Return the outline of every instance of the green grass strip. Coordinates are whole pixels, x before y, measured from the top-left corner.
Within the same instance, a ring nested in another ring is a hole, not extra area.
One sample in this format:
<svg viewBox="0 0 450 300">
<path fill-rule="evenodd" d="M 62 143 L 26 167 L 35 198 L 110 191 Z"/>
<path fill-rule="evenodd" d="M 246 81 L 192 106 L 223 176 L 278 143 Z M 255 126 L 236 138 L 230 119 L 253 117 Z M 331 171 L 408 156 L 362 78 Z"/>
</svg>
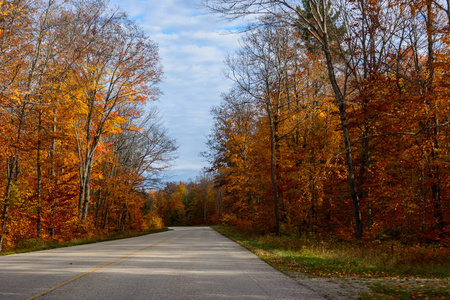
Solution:
<svg viewBox="0 0 450 300">
<path fill-rule="evenodd" d="M 134 232 L 122 232 L 107 236 L 103 237 L 99 237 L 92 239 L 83 240 L 82 238 L 71 241 L 65 242 L 59 242 L 52 240 L 34 240 L 24 241 L 21 247 L 12 251 L 7 251 L 0 253 L 0 256 L 10 255 L 15 254 L 46 250 L 50 249 L 61 248 L 94 243 L 117 240 L 134 237 L 142 236 L 170 230 L 168 228 L 164 228 L 160 229 L 151 230 L 143 232 L 142 231 Z"/>
</svg>

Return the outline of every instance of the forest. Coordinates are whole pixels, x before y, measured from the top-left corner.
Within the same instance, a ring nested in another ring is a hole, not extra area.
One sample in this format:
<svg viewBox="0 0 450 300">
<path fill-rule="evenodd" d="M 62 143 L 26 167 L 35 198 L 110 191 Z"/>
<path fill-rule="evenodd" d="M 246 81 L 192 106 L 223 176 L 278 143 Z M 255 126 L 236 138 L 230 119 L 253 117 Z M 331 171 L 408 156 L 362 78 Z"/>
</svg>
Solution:
<svg viewBox="0 0 450 300">
<path fill-rule="evenodd" d="M 126 230 L 144 230 L 163 225 L 147 204 L 148 189 L 154 185 L 159 173 L 169 165 L 177 148 L 176 142 L 169 137 L 159 117 L 157 109 L 148 104 L 160 96 L 158 85 L 163 75 L 156 43 L 144 34 L 143 30 L 119 9 L 113 8 L 105 0 L 54 0 L 44 1 L 24 0 L 0 1 L 0 183 L 0 250 L 10 250 L 31 239 L 49 239 L 61 241 Z"/>
<path fill-rule="evenodd" d="M 156 189 L 159 172 L 169 167 L 178 147 L 160 121 L 157 109 L 147 106 L 161 94 L 158 85 L 163 75 L 157 45 L 119 9 L 113 9 L 103 0 L 55 0 L 45 1 L 15 0 L 0 2 L 0 174 L 2 181 L 0 199 L 0 249 L 15 249 L 23 240 L 38 239 L 69 240 L 73 238 L 131 230 L 145 230 L 167 226 L 226 224 L 263 234 L 296 236 L 307 233 L 360 241 L 394 240 L 407 243 L 430 243 L 448 246 L 450 241 L 450 104 L 450 12 L 448 1 L 422 0 L 311 0 L 293 1 L 271 0 L 203 0 L 202 4 L 209 12 L 231 20 L 243 18 L 247 24 L 235 29 L 241 32 L 240 47 L 225 58 L 225 76 L 233 82 L 231 89 L 222 95 L 222 102 L 211 109 L 213 127 L 206 143 L 208 150 L 201 154 L 210 166 L 191 182 L 168 182 Z"/>
<path fill-rule="evenodd" d="M 318 0 L 286 1 L 206 0 L 202 2 L 211 12 L 228 19 L 245 18 L 247 26 L 241 30 L 240 48 L 226 57 L 226 76 L 235 83 L 223 96 L 222 103 L 211 110 L 214 126 L 207 143 L 210 150 L 203 154 L 210 163 L 210 191 L 193 187 L 197 194 L 197 213 L 190 219 L 190 194 L 183 192 L 184 184 L 176 189 L 168 187 L 157 195 L 160 199 L 165 198 L 162 213 L 173 212 L 164 219 L 172 224 L 202 220 L 213 223 L 217 221 L 266 234 L 280 234 L 295 235 L 309 232 L 342 238 L 369 241 L 395 240 L 410 243 L 436 243 L 448 246 L 450 211 L 449 196 L 450 136 L 449 73 L 450 13 L 448 2 L 427 0 L 346 0 L 334 1 Z"/>
</svg>

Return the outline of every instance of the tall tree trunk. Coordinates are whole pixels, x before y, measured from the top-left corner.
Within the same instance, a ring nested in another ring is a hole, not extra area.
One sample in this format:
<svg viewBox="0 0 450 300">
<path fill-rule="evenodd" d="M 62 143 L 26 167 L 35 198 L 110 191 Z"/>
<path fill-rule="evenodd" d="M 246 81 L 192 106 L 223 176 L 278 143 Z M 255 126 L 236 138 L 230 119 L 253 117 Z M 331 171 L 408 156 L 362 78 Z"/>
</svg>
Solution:
<svg viewBox="0 0 450 300">
<path fill-rule="evenodd" d="M 41 238 L 42 224 L 41 220 L 42 216 L 42 209 L 41 205 L 42 205 L 41 201 L 42 195 L 42 171 L 41 154 L 42 140 L 41 142 L 42 119 L 42 108 L 40 108 L 38 114 L 38 130 L 37 137 L 38 135 L 37 148 L 37 217 L 36 228 L 37 238 L 39 239 Z"/>
<path fill-rule="evenodd" d="M 352 154 L 350 137 L 348 129 L 348 125 L 346 111 L 345 97 L 342 93 L 337 82 L 335 74 L 329 42 L 328 34 L 325 30 L 323 40 L 323 51 L 325 56 L 329 77 L 335 96 L 338 105 L 343 136 L 345 145 L 349 187 L 353 203 L 355 222 L 355 236 L 357 239 L 361 239 L 363 235 L 363 224 L 361 216 L 359 195 L 358 195 L 354 173 L 353 159 Z M 326 30 L 326 25 L 324 27 Z"/>
<path fill-rule="evenodd" d="M 50 230 L 52 238 L 56 237 L 55 236 L 55 232 L 56 210 L 56 189 L 57 185 L 56 172 L 56 164 L 55 160 L 56 152 L 56 134 L 57 128 L 56 124 L 57 120 L 57 110 L 56 107 L 53 111 L 52 139 L 50 155 L 51 161 L 50 179 L 51 191 L 50 197 L 51 207 L 51 214 L 52 226 Z"/>
<path fill-rule="evenodd" d="M 4 200 L 4 204 L 2 214 L 2 219 L 0 238 L 0 253 L 3 249 L 3 244 L 6 233 L 7 235 L 6 229 L 10 204 L 11 192 L 12 186 L 17 176 L 15 169 L 18 162 L 18 154 L 9 158 L 7 164 L 7 182 Z"/>
<path fill-rule="evenodd" d="M 79 173 L 80 178 L 79 185 L 79 189 L 78 208 L 78 215 L 80 219 L 82 218 L 83 206 L 85 192 L 86 184 L 86 176 L 84 168 L 84 163 L 81 161 L 80 160 Z"/>
<path fill-rule="evenodd" d="M 421 173 L 421 186 L 422 206 L 422 228 L 424 236 L 426 237 L 427 233 L 427 225 L 426 221 L 427 211 L 426 194 L 425 185 L 425 169 L 424 164 L 425 157 L 424 159 L 425 152 L 426 151 L 422 150 L 422 154 Z"/>
<path fill-rule="evenodd" d="M 312 106 L 312 111 L 309 116 L 308 137 L 308 142 L 310 147 L 309 151 L 310 153 L 309 163 L 314 167 L 309 172 L 309 182 L 308 186 L 310 191 L 311 215 L 309 227 L 314 231 L 317 219 L 316 208 L 316 148 L 314 144 L 313 125 L 315 121 L 316 109 L 316 101 L 313 101 Z"/>
<path fill-rule="evenodd" d="M 87 123 L 84 134 L 85 132 L 86 141 L 83 143 L 81 136 L 77 128 L 75 130 L 77 142 L 78 152 L 80 163 L 79 169 L 80 181 L 79 201 L 78 202 L 79 217 L 81 221 L 85 220 L 87 217 L 90 198 L 90 190 L 91 172 L 94 159 L 95 150 L 100 140 L 98 136 L 92 138 L 91 135 L 94 111 L 94 103 L 95 93 L 90 100 L 88 105 L 89 109 L 87 119 Z M 86 147 L 83 146 L 84 143 Z"/>
<path fill-rule="evenodd" d="M 368 136 L 369 134 L 370 127 L 366 119 L 365 124 L 363 135 L 362 137 L 361 162 L 359 173 L 359 180 L 360 186 L 366 183 L 367 177 L 367 173 L 370 168 L 370 140 Z M 370 201 L 366 201 L 367 205 L 366 216 L 366 224 L 367 228 L 371 227 L 373 222 L 372 217 L 372 206 Z M 360 200 L 368 197 L 368 192 L 361 189 L 359 193 Z"/>
<path fill-rule="evenodd" d="M 25 119 L 25 111 L 26 107 L 24 103 L 22 106 L 20 121 L 17 130 L 17 136 L 15 142 L 16 146 L 14 146 L 14 155 L 7 157 L 7 183 L 5 189 L 4 203 L 2 213 L 1 223 L 0 244 L 0 253 L 3 248 L 3 244 L 6 233 L 7 234 L 6 230 L 9 214 L 9 210 L 11 202 L 11 191 L 14 184 L 18 178 L 20 173 L 19 164 L 19 157 L 20 159 L 19 150 L 17 145 L 21 141 L 22 137 L 22 129 L 24 125 Z"/>
<path fill-rule="evenodd" d="M 431 177 L 433 182 L 431 188 L 433 202 L 435 207 L 436 229 L 442 233 L 444 226 L 442 207 L 441 182 L 440 168 L 438 161 L 438 155 L 439 143 L 438 139 L 439 131 L 438 127 L 439 125 L 439 120 L 437 115 L 433 115 L 433 110 L 437 109 L 439 108 L 430 108 L 430 122 L 426 125 L 435 129 L 428 129 L 428 134 L 432 141 L 430 172 Z M 434 59 L 435 55 L 434 50 L 434 41 L 435 31 L 434 22 L 433 1 L 431 0 L 426 1 L 427 16 L 426 27 L 427 31 L 428 55 L 427 65 L 428 77 L 426 83 L 426 96 L 431 95 L 434 89 L 434 78 L 435 74 L 434 65 Z"/>
<path fill-rule="evenodd" d="M 269 99 L 269 103 L 265 104 L 267 105 L 267 111 L 269 119 L 270 132 L 271 158 L 271 177 L 273 192 L 274 205 L 275 215 L 275 231 L 276 235 L 279 235 L 279 224 L 280 222 L 278 206 L 278 201 L 277 182 L 275 172 L 275 142 L 274 123 L 273 116 L 270 107 L 270 101 Z"/>
<path fill-rule="evenodd" d="M 448 24 L 446 25 L 450 27 L 450 0 L 445 1 L 447 2 L 447 11 L 446 9 L 447 16 L 447 20 Z"/>
<path fill-rule="evenodd" d="M 92 168 L 93 160 L 90 156 L 86 161 L 85 168 L 85 175 L 84 180 L 85 178 L 83 194 L 82 213 L 81 220 L 85 220 L 87 218 L 90 199 L 90 192 L 91 172 Z"/>
</svg>

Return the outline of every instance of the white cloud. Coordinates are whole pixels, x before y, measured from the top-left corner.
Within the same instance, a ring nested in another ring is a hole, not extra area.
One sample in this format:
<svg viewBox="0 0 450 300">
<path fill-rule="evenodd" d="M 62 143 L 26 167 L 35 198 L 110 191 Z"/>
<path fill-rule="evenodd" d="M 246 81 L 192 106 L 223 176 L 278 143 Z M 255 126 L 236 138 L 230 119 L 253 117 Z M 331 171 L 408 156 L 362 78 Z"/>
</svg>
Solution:
<svg viewBox="0 0 450 300">
<path fill-rule="evenodd" d="M 173 167 L 172 170 L 189 170 L 196 171 L 202 168 L 203 166 L 202 164 L 188 163 L 182 163 Z"/>
<path fill-rule="evenodd" d="M 224 30 L 237 25 L 237 23 L 231 24 L 220 20 L 217 16 L 205 14 L 199 7 L 199 0 L 114 0 L 110 3 L 119 6 L 129 14 L 130 18 L 135 19 L 151 38 L 159 44 L 161 56 L 165 74 L 165 81 L 160 85 L 164 93 L 158 104 L 164 121 L 171 135 L 178 140 L 180 147 L 178 153 L 179 158 L 175 163 L 172 171 L 177 179 L 185 179 L 196 177 L 196 172 L 205 166 L 205 162 L 199 157 L 199 153 L 206 150 L 205 144 L 206 136 L 210 133 L 212 121 L 209 113 L 211 106 L 219 104 L 220 100 L 220 94 L 228 89 L 231 83 L 223 78 L 222 73 L 224 56 L 228 52 L 238 48 L 237 35 L 229 34 L 223 34 Z"/>
</svg>

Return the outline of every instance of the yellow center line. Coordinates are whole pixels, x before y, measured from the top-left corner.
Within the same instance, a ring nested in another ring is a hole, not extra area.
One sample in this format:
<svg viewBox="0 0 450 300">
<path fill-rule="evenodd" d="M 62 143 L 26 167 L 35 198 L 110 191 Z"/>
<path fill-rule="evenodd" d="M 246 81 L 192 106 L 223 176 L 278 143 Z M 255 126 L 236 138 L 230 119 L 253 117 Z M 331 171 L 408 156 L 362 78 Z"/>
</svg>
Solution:
<svg viewBox="0 0 450 300">
<path fill-rule="evenodd" d="M 91 270 L 81 274 L 77 276 L 59 284 L 51 288 L 33 296 L 25 299 L 28 300 L 34 299 L 49 292 L 58 288 L 66 284 L 82 277 L 97 270 L 115 262 L 122 259 L 132 255 L 150 248 L 162 243 L 174 237 L 170 237 L 151 245 L 145 247 L 130 253 L 122 256 L 104 264 L 97 267 Z"/>
</svg>

